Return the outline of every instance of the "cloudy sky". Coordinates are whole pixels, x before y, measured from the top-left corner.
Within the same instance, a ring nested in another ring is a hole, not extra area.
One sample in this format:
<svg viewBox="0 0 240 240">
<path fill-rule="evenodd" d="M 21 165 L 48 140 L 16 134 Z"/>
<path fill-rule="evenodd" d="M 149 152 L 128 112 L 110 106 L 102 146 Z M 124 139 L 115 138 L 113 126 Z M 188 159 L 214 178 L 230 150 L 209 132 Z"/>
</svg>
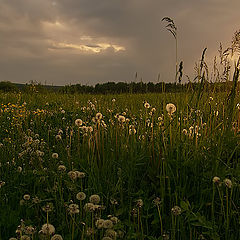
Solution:
<svg viewBox="0 0 240 240">
<path fill-rule="evenodd" d="M 138 80 L 142 79 L 146 82 L 151 81 L 156 82 L 160 72 L 160 80 L 168 82 L 174 81 L 175 61 L 175 42 L 170 33 L 166 31 L 165 26 L 161 19 L 166 16 L 172 17 L 178 28 L 179 54 L 179 60 L 183 60 L 185 73 L 191 76 L 194 72 L 194 63 L 200 60 L 203 48 L 208 47 L 206 55 L 208 62 L 213 61 L 214 56 L 218 54 L 219 43 L 221 42 L 225 48 L 230 45 L 233 33 L 240 28 L 240 0 L 107 0 L 0 0 L 0 81 L 5 80 L 21 83 L 25 83 L 31 80 L 36 80 L 43 83 L 58 85 L 73 84 L 78 83 L 92 85 L 109 81 L 134 81 L 136 71 L 138 75 Z"/>
</svg>

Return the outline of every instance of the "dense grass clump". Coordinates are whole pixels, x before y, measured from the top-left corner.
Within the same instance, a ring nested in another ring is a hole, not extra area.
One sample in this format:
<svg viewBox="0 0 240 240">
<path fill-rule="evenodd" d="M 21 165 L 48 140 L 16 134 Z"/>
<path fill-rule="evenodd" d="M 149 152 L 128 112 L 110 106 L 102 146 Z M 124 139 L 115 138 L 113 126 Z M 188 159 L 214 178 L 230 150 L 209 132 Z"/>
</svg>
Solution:
<svg viewBox="0 0 240 240">
<path fill-rule="evenodd" d="M 105 95 L 68 95 L 53 93 L 46 94 L 36 93 L 0 94 L 0 157 L 1 161 L 0 172 L 0 239 L 7 239 L 82 239 L 150 239 L 240 239 L 239 227 L 240 185 L 239 140 L 240 120 L 239 95 L 233 83 L 232 91 L 219 93 L 199 91 L 188 93 L 137 94 Z"/>
</svg>

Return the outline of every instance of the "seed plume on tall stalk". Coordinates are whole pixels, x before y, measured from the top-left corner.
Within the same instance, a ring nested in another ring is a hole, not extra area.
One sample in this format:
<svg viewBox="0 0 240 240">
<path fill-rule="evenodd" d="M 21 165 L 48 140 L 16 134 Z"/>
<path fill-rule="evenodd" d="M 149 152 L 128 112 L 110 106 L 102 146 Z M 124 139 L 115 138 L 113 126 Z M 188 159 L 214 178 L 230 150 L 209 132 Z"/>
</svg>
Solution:
<svg viewBox="0 0 240 240">
<path fill-rule="evenodd" d="M 176 63 L 175 78 L 175 82 L 177 82 L 177 77 L 178 69 L 177 71 L 178 63 L 178 47 L 177 32 L 177 28 L 174 22 L 171 18 L 167 17 L 164 17 L 163 19 L 162 17 L 162 21 L 166 22 L 168 24 L 165 26 L 168 32 L 169 31 L 171 33 L 175 40 L 175 47 L 176 61 L 175 65 Z"/>
</svg>

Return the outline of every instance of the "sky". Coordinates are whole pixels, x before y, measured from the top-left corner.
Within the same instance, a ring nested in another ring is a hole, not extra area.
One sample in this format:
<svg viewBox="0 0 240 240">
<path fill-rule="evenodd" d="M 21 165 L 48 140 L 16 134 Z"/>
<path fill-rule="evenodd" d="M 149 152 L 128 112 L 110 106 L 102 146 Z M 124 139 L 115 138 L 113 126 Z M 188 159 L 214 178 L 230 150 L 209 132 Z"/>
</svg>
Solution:
<svg viewBox="0 0 240 240">
<path fill-rule="evenodd" d="M 184 70 L 184 82 L 187 79 L 185 75 L 194 76 L 194 65 L 200 60 L 203 49 L 207 46 L 206 59 L 209 63 L 213 62 L 214 56 L 218 56 L 218 52 L 220 41 L 225 49 L 230 46 L 233 33 L 240 29 L 240 0 L 234 0 L 103 0 L 0 0 L 0 81 L 10 81 L 16 83 L 26 83 L 33 80 L 46 84 L 63 85 L 80 83 L 81 84 L 93 85 L 110 81 L 118 81 L 129 82 L 134 81 L 155 82 L 159 81 L 174 82 L 175 70 L 175 38 L 165 29 L 166 24 L 160 20 L 167 16 L 173 19 L 177 27 L 178 41 L 178 61 L 183 61 Z"/>
</svg>

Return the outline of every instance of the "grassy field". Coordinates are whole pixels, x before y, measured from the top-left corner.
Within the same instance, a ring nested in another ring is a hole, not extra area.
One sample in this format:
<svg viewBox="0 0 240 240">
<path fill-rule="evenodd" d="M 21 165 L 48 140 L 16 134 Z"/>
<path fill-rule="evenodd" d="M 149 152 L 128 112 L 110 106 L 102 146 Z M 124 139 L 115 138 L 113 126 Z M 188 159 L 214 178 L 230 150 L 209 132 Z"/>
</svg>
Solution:
<svg viewBox="0 0 240 240">
<path fill-rule="evenodd" d="M 240 154 L 239 141 L 240 117 L 239 94 L 234 92 L 222 93 L 198 92 L 193 93 L 125 95 L 67 95 L 54 93 L 48 94 L 0 93 L 0 157 L 1 161 L 0 172 L 0 239 L 64 239 L 68 240 L 79 239 L 103 240 L 122 239 L 174 240 L 179 239 L 240 239 L 239 227 L 240 221 Z"/>
</svg>

